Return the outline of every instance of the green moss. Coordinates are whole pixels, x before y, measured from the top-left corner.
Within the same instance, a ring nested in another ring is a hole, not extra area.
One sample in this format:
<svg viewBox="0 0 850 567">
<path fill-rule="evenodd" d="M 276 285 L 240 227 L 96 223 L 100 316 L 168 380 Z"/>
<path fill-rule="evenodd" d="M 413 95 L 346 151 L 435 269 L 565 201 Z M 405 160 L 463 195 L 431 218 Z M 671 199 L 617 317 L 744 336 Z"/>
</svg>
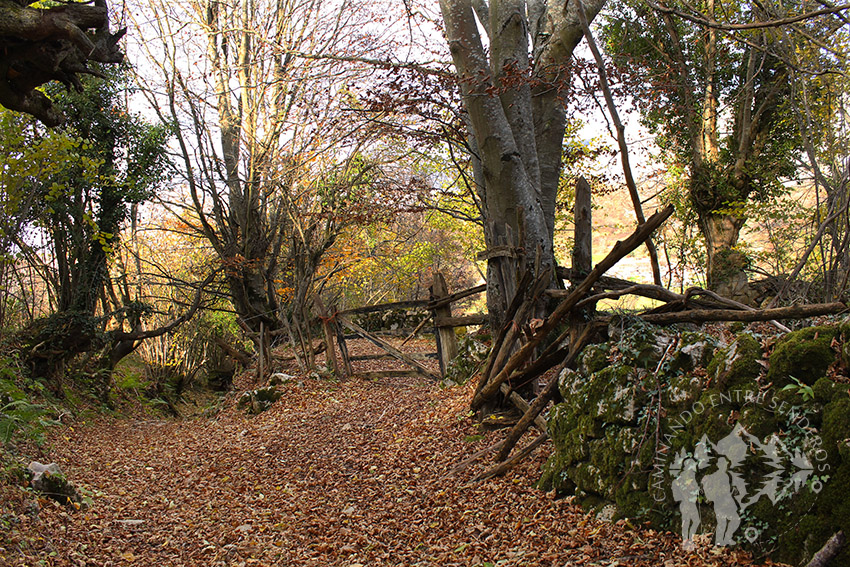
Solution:
<svg viewBox="0 0 850 567">
<path fill-rule="evenodd" d="M 831 344 L 838 334 L 838 328 L 831 326 L 819 326 L 799 330 L 788 334 L 778 342 L 770 358 L 770 367 L 767 378 L 777 387 L 782 387 L 792 382 L 792 375 L 806 385 L 812 385 L 820 378 L 826 375 L 827 370 L 837 357 L 832 349 Z"/>
<path fill-rule="evenodd" d="M 774 412 L 771 412 L 761 405 L 751 405 L 743 408 L 740 413 L 739 422 L 748 432 L 757 438 L 763 440 L 779 430 L 779 420 Z"/>
<path fill-rule="evenodd" d="M 541 477 L 536 485 L 539 489 L 547 491 L 554 490 L 558 496 L 563 496 L 572 495 L 575 493 L 576 485 L 568 476 L 566 472 L 567 467 L 559 452 L 555 451 L 544 464 L 541 470 Z"/>
<path fill-rule="evenodd" d="M 764 506 L 759 517 L 768 518 L 771 530 L 778 535 L 778 546 L 772 557 L 776 560 L 793 564 L 805 564 L 815 552 L 819 550 L 833 534 L 840 530 L 847 532 L 850 527 L 850 499 L 847 495 L 846 487 L 850 484 L 850 462 L 844 462 L 841 466 L 833 470 L 821 493 L 816 494 L 804 488 L 779 515 L 775 507 Z M 847 565 L 850 561 L 850 554 L 846 547 L 829 565 Z"/>
<path fill-rule="evenodd" d="M 812 387 L 813 393 L 816 401 L 822 404 L 828 403 L 836 397 L 848 397 L 848 388 L 847 384 L 840 384 L 829 378 L 824 377 L 817 380 Z"/>
<path fill-rule="evenodd" d="M 699 367 L 703 367 L 710 362 L 717 349 L 717 341 L 712 337 L 704 333 L 686 331 L 681 334 L 678 347 L 674 355 L 670 366 L 672 370 L 680 370 L 689 371 Z"/>
<path fill-rule="evenodd" d="M 756 337 L 744 332 L 731 345 L 718 351 L 711 347 L 679 357 L 679 348 L 657 377 L 639 368 L 658 351 L 634 338 L 649 336 L 649 328 L 631 335 L 627 328 L 617 347 L 623 355 L 618 363 L 600 369 L 604 347 L 587 356 L 587 367 L 596 370 L 589 376 L 574 372 L 563 378 L 567 401 L 554 407 L 548 420 L 556 449 L 542 470 L 541 486 L 557 490 L 561 494 L 576 494 L 576 502 L 595 509 L 614 502 L 622 515 L 655 522 L 654 527 L 679 529 L 678 508 L 668 494 L 667 504 L 658 505 L 653 499 L 651 470 L 655 456 L 654 441 L 641 445 L 641 431 L 657 408 L 656 384 L 662 384 L 662 433 L 672 455 L 682 449 L 691 452 L 703 436 L 715 443 L 730 433 L 736 422 L 760 440 L 777 433 L 791 452 L 804 448 L 816 469 L 812 475 L 825 487 L 819 494 L 811 491 L 811 482 L 789 498 L 774 502 L 765 496 L 744 511 L 742 528 L 755 527 L 759 532 L 759 540 L 744 545 L 758 554 L 769 554 L 773 559 L 802 565 L 839 529 L 850 530 L 850 499 L 845 488 L 850 485 L 850 398 L 847 386 L 822 377 L 811 388 L 815 400 L 806 399 L 794 390 L 782 391 L 782 381 L 773 383 L 772 398 L 753 400 L 762 380 L 762 351 Z M 751 454 L 740 472 L 751 496 L 775 470 L 771 465 Z M 827 328 L 798 331 L 779 352 L 786 357 L 793 346 L 802 352 L 818 341 L 830 347 L 833 337 Z M 713 351 L 708 380 L 693 375 L 687 368 L 704 363 Z M 704 530 L 714 526 L 713 506 L 704 502 L 701 509 Z M 813 458 L 814 437 L 829 451 L 826 460 Z M 680 344 L 697 344 L 701 337 L 696 333 Z M 791 416 L 803 412 L 807 429 Z M 850 564 L 846 550 L 836 564 Z M 850 338 L 850 321 L 845 331 Z"/>
<path fill-rule="evenodd" d="M 639 417 L 639 411 L 648 399 L 648 388 L 634 367 L 618 365 L 606 368 L 594 375 L 584 390 L 584 398 L 585 408 L 597 418 L 609 423 L 636 424 Z"/>
<path fill-rule="evenodd" d="M 443 383 L 447 385 L 457 385 L 464 384 L 481 368 L 489 353 L 489 346 L 483 342 L 480 341 L 476 335 L 466 334 L 458 341 L 458 355 L 449 362 L 444 378 Z"/>
<path fill-rule="evenodd" d="M 669 413 L 676 414 L 692 406 L 699 396 L 703 386 L 700 378 L 688 373 L 675 373 L 669 376 L 665 388 L 664 386 L 663 402 Z"/>
<path fill-rule="evenodd" d="M 601 472 L 597 466 L 591 463 L 585 462 L 581 462 L 567 468 L 567 476 L 578 486 L 582 488 L 585 492 L 600 495 L 607 496 L 605 493 L 605 488 L 611 485 L 610 480 L 602 477 Z"/>
<path fill-rule="evenodd" d="M 741 333 L 731 345 L 718 351 L 712 359 L 707 369 L 709 377 L 722 390 L 742 389 L 750 386 L 760 374 L 762 367 L 759 362 L 762 357 L 762 350 L 757 340 L 750 333 Z"/>
<path fill-rule="evenodd" d="M 624 516 L 635 518 L 645 518 L 656 504 L 649 493 L 644 490 L 634 490 L 624 486 L 617 491 L 616 500 L 616 504 Z"/>
<path fill-rule="evenodd" d="M 576 413 L 574 407 L 566 403 L 556 405 L 550 410 L 547 423 L 549 434 L 558 447 L 564 438 L 576 425 Z"/>
<path fill-rule="evenodd" d="M 239 398 L 237 402 L 237 407 L 253 414 L 258 414 L 270 408 L 282 395 L 273 385 L 244 392 Z"/>
<path fill-rule="evenodd" d="M 646 369 L 654 369 L 663 355 L 667 345 L 674 339 L 660 328 L 637 321 L 624 331 L 617 345 L 619 351 L 623 358 L 623 364 L 637 368 Z"/>
<path fill-rule="evenodd" d="M 850 449 L 848 449 L 848 440 L 850 440 L 850 398 L 835 399 L 824 407 L 821 434 L 824 447 L 827 451 L 832 463 L 836 463 L 836 452 L 842 455 L 844 459 L 850 461 Z"/>
<path fill-rule="evenodd" d="M 558 376 L 558 387 L 562 398 L 566 400 L 573 400 L 575 395 L 582 389 L 591 378 L 590 376 L 584 376 L 571 369 L 567 368 Z"/>
<path fill-rule="evenodd" d="M 850 367 L 850 317 L 847 317 L 839 326 L 839 330 L 841 349 L 841 360 L 842 364 L 845 368 Z"/>
<path fill-rule="evenodd" d="M 588 457 L 588 444 L 593 438 L 588 435 L 582 428 L 577 428 L 568 432 L 562 439 L 560 446 L 560 451 L 563 457 L 564 464 L 568 466 L 584 460 Z"/>
<path fill-rule="evenodd" d="M 580 373 L 588 378 L 591 374 L 601 371 L 608 366 L 608 357 L 610 349 L 607 343 L 590 345 L 584 349 L 581 355 L 578 368 Z"/>
</svg>

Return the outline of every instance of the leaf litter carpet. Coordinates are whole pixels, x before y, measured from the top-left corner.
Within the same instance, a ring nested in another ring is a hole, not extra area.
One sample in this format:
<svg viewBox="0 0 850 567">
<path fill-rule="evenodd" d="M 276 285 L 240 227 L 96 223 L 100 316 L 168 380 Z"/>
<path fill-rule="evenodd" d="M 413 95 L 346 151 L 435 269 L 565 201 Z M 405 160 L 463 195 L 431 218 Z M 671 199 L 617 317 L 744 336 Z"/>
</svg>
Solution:
<svg viewBox="0 0 850 567">
<path fill-rule="evenodd" d="M 50 458 L 61 465 L 71 479 L 94 495 L 94 506 L 78 511 L 43 503 L 38 515 L 21 513 L 10 543 L 0 551 L 0 565 L 149 566 L 335 565 L 352 567 L 373 565 L 554 566 L 724 566 L 752 564 L 744 552 L 710 547 L 709 537 L 702 537 L 697 548 L 685 553 L 676 535 L 659 533 L 624 521 L 614 524 L 597 521 L 568 502 L 532 488 L 548 447 L 503 477 L 466 487 L 469 477 L 491 463 L 485 460 L 448 479 L 445 475 L 464 458 L 500 439 L 497 431 L 479 440 L 477 427 L 467 413 L 471 386 L 444 390 L 415 377 L 369 381 L 354 379 L 339 383 L 315 379 L 287 384 L 283 398 L 267 411 L 254 417 L 235 409 L 232 394 L 216 416 L 176 420 L 152 419 L 107 420 L 63 426 L 52 443 Z M 244 376 L 236 386 L 250 387 L 250 379 Z"/>
</svg>

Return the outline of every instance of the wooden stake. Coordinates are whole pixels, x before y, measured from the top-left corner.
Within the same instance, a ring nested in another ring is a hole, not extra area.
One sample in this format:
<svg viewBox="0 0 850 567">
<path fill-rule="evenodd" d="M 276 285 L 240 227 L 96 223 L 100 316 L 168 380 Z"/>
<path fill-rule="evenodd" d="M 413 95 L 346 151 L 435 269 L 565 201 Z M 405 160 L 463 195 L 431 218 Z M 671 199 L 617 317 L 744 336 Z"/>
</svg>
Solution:
<svg viewBox="0 0 850 567">
<path fill-rule="evenodd" d="M 336 319 L 333 324 L 334 331 L 336 334 L 337 342 L 339 346 L 346 379 L 353 376 L 353 371 L 345 337 L 341 326 Z"/>
<path fill-rule="evenodd" d="M 316 296 L 314 299 L 314 303 L 319 313 L 319 318 L 322 326 L 324 342 L 326 346 L 326 359 L 334 375 L 338 377 L 340 375 L 336 357 L 336 350 L 334 344 L 334 335 L 331 320 L 323 303 L 320 297 Z"/>
<path fill-rule="evenodd" d="M 571 345 L 569 355 L 543 390 L 529 407 L 518 423 L 517 422 L 508 434 L 497 458 L 500 461 L 505 461 L 513 448 L 526 430 L 537 418 L 553 397 L 558 387 L 558 380 L 562 369 L 574 362 L 594 333 L 595 327 L 587 324 L 582 334 L 575 343 Z"/>
<path fill-rule="evenodd" d="M 445 304 L 433 310 L 434 324 L 434 333 L 437 340 L 437 349 L 440 365 L 441 374 L 444 378 L 449 364 L 458 354 L 458 346 L 457 337 L 452 327 L 441 327 L 437 325 L 437 318 L 452 318 L 451 304 Z M 436 271 L 431 289 L 431 296 L 433 303 L 448 296 L 448 291 L 446 282 L 444 276 L 439 272 Z"/>
<path fill-rule="evenodd" d="M 469 485 L 497 476 L 504 474 L 521 462 L 526 457 L 546 441 L 549 437 L 548 433 L 543 433 L 518 452 L 514 457 L 491 468 L 479 474 L 470 481 Z"/>
<path fill-rule="evenodd" d="M 472 399 L 471 408 L 476 411 L 491 397 L 497 392 L 501 384 L 509 379 L 512 373 L 523 365 L 533 355 L 535 350 L 549 334 L 573 308 L 592 288 L 594 284 L 603 274 L 620 260 L 644 242 L 674 211 L 673 206 L 669 205 L 649 218 L 646 223 L 640 226 L 626 240 L 617 242 L 611 251 L 591 272 L 558 306 L 554 311 L 529 339 L 527 343 L 509 359 L 494 378 Z"/>
</svg>

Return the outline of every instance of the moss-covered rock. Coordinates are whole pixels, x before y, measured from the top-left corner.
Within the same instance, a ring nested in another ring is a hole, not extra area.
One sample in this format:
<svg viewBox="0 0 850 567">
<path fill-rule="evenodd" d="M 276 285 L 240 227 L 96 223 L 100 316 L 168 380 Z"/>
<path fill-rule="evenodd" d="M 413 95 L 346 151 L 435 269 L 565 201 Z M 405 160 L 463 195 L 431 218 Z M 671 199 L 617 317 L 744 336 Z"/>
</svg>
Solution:
<svg viewBox="0 0 850 567">
<path fill-rule="evenodd" d="M 706 333 L 689 331 L 681 332 L 677 349 L 673 356 L 671 367 L 672 370 L 690 371 L 698 367 L 703 367 L 708 364 L 718 348 L 718 341 Z"/>
<path fill-rule="evenodd" d="M 698 399 L 702 392 L 703 386 L 703 382 L 701 378 L 692 374 L 684 372 L 679 372 L 668 376 L 667 383 L 663 388 L 663 402 L 665 407 L 671 412 L 678 413 L 690 407 Z"/>
<path fill-rule="evenodd" d="M 760 362 L 763 354 L 760 344 L 750 333 L 741 333 L 731 345 L 716 352 L 707 368 L 707 372 L 710 378 L 721 390 L 740 389 L 750 386 L 759 375 L 762 369 Z"/>
<path fill-rule="evenodd" d="M 608 358 L 610 352 L 610 348 L 607 343 L 586 346 L 579 357 L 578 372 L 580 375 L 588 377 L 609 365 Z"/>
<path fill-rule="evenodd" d="M 75 485 L 69 481 L 58 465 L 54 463 L 44 464 L 34 461 L 28 465 L 27 470 L 31 477 L 30 484 L 34 490 L 64 505 L 68 505 L 78 509 L 80 504 L 83 500 Z"/>
<path fill-rule="evenodd" d="M 753 404 L 742 409 L 738 418 L 738 422 L 751 434 L 758 439 L 763 440 L 780 430 L 781 424 L 780 417 L 774 412 L 759 404 Z"/>
<path fill-rule="evenodd" d="M 835 466 L 841 459 L 850 462 L 850 398 L 842 397 L 832 401 L 824 407 L 821 431 L 824 449 L 828 452 L 830 460 Z"/>
<path fill-rule="evenodd" d="M 824 377 L 817 380 L 812 387 L 812 391 L 815 401 L 825 405 L 837 397 L 842 397 L 847 398 L 850 391 L 850 387 L 846 384 L 840 384 L 829 378 Z"/>
<path fill-rule="evenodd" d="M 618 366 L 607 367 L 595 374 L 583 392 L 585 405 L 593 412 L 595 411 L 595 417 L 607 423 L 636 424 L 641 414 L 641 410 L 649 397 L 648 392 L 653 386 L 647 378 L 646 372 L 627 366 Z"/>
<path fill-rule="evenodd" d="M 482 365 L 483 361 L 487 358 L 490 348 L 487 344 L 481 341 L 474 334 L 465 334 L 458 342 L 458 355 L 449 362 L 443 381 L 444 384 L 449 386 L 465 384 Z"/>
<path fill-rule="evenodd" d="M 577 371 L 564 371 L 558 382 L 565 401 L 550 410 L 549 425 L 555 448 L 544 468 L 540 486 L 575 496 L 576 502 L 592 510 L 616 510 L 615 514 L 650 520 L 661 529 L 680 529 L 679 508 L 670 491 L 675 455 L 698 455 L 702 445 L 707 459 L 698 471 L 699 478 L 712 473 L 719 445 L 734 446 L 734 435 L 739 436 L 743 453 L 734 468 L 751 500 L 742 513 L 738 541 L 758 554 L 768 553 L 775 559 L 801 565 L 838 529 L 850 530 L 850 500 L 845 491 L 850 482 L 850 386 L 822 377 L 832 360 L 826 355 L 819 365 L 823 372 L 810 388 L 803 373 L 818 374 L 795 359 L 833 348 L 836 335 L 827 328 L 807 329 L 780 341 L 777 369 L 772 371 L 774 387 L 767 390 L 760 340 L 744 330 L 727 346 L 719 348 L 714 340 L 697 333 L 682 333 L 675 352 L 667 348 L 673 335 L 643 324 L 632 327 L 621 321 L 609 347 L 597 346 L 582 357 Z M 703 531 L 712 529 L 715 523 L 713 504 L 702 500 L 699 505 Z M 802 385 L 783 390 L 783 375 L 798 377 Z M 785 492 L 775 501 L 771 496 L 770 482 L 781 482 Z M 652 431 L 658 427 L 663 446 L 656 447 Z M 744 542 L 744 530 L 749 527 L 756 539 Z M 850 563 L 845 551 L 839 564 Z M 781 450 L 781 463 L 775 460 Z"/>
<path fill-rule="evenodd" d="M 274 386 L 271 385 L 253 390 L 246 391 L 237 399 L 237 407 L 252 414 L 258 414 L 263 412 L 270 408 L 283 394 Z"/>
<path fill-rule="evenodd" d="M 567 473 L 567 467 L 562 458 L 560 453 L 556 450 L 544 464 L 541 470 L 541 477 L 536 486 L 542 490 L 549 491 L 553 490 L 560 496 L 566 496 L 573 495 L 576 489 L 576 485 L 569 477 Z"/>
<path fill-rule="evenodd" d="M 623 365 L 646 370 L 654 369 L 664 355 L 668 347 L 674 340 L 676 335 L 667 330 L 647 324 L 639 320 L 625 318 L 621 320 L 615 319 L 609 326 L 609 335 L 619 354 Z"/>
<path fill-rule="evenodd" d="M 828 369 L 836 360 L 836 353 L 832 348 L 833 341 L 839 334 L 838 328 L 833 326 L 821 326 L 802 329 L 785 335 L 776 345 L 770 357 L 770 367 L 767 378 L 777 387 L 782 387 L 793 382 L 792 377 L 807 385 L 813 385 L 819 379 L 825 376 Z"/>
</svg>

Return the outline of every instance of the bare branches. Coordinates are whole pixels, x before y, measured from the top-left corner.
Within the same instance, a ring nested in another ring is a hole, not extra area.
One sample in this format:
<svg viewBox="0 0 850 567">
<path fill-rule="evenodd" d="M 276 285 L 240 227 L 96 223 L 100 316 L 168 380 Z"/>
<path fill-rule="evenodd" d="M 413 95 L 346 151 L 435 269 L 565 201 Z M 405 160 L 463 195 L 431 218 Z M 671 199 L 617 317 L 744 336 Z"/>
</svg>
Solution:
<svg viewBox="0 0 850 567">
<path fill-rule="evenodd" d="M 639 224 L 645 223 L 645 219 L 638 190 L 631 169 L 628 147 L 625 136 L 625 128 L 620 119 L 610 88 L 604 63 L 589 26 L 588 19 L 582 8 L 577 11 L 585 38 L 597 64 L 600 83 L 607 106 L 616 130 L 616 136 L 619 148 L 623 171 L 637 220 Z M 648 238 L 645 242 L 650 259 L 654 283 L 661 286 L 661 277 L 657 251 L 652 239 Z"/>
<path fill-rule="evenodd" d="M 664 14 L 673 15 L 696 24 L 712 29 L 728 31 L 734 31 L 775 28 L 817 18 L 826 15 L 835 15 L 844 18 L 844 11 L 850 10 L 850 4 L 843 4 L 792 16 L 765 21 L 740 24 L 727 23 L 719 22 L 713 18 L 682 11 L 651 0 L 647 0 L 648 4 L 657 11 Z"/>
</svg>

